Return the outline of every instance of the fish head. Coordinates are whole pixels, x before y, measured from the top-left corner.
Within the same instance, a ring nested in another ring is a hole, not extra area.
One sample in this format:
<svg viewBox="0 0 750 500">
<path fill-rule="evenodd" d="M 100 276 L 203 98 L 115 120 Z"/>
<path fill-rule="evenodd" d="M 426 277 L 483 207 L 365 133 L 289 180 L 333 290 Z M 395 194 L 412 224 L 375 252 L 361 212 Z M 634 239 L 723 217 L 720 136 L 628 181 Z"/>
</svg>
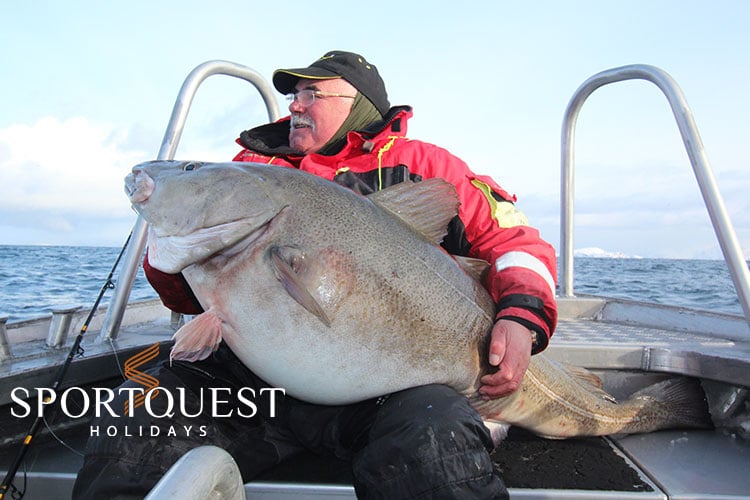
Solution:
<svg viewBox="0 0 750 500">
<path fill-rule="evenodd" d="M 284 208 L 284 202 L 277 193 L 282 192 L 273 176 L 268 174 L 272 167 L 247 163 L 213 163 L 174 161 L 153 161 L 136 165 L 125 179 L 125 190 L 135 211 L 141 215 L 149 225 L 149 262 L 155 268 L 168 273 L 176 273 L 191 265 L 205 260 L 217 254 L 236 251 L 239 244 L 247 246 L 268 232 L 271 222 Z"/>
</svg>

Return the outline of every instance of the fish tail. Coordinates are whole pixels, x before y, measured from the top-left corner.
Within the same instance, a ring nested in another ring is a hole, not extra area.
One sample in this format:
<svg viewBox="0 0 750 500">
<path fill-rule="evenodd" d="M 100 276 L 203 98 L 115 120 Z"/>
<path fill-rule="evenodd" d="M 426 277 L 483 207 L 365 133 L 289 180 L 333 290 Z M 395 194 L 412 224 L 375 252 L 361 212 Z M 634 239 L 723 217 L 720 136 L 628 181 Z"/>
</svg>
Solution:
<svg viewBox="0 0 750 500">
<path fill-rule="evenodd" d="M 686 377 L 675 377 L 653 384 L 642 389 L 633 394 L 626 403 L 635 403 L 643 405 L 643 409 L 652 408 L 661 414 L 663 418 L 652 418 L 653 428 L 644 429 L 640 428 L 632 432 L 648 432 L 654 430 L 670 428 L 688 428 L 709 429 L 713 427 L 706 396 L 698 379 Z"/>
</svg>

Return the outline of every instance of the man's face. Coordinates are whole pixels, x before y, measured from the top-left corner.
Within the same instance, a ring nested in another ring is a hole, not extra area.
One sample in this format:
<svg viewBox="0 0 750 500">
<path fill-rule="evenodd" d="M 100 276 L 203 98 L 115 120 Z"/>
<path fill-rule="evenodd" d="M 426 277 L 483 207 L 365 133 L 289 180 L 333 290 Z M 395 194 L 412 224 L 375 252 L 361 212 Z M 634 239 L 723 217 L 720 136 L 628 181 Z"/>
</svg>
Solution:
<svg viewBox="0 0 750 500">
<path fill-rule="evenodd" d="M 303 154 L 315 153 L 333 137 L 348 116 L 355 99 L 344 97 L 316 97 L 310 106 L 302 106 L 298 100 L 292 101 L 289 107 L 292 118 L 289 139 L 289 143 L 292 149 Z M 315 90 L 327 93 L 334 93 L 352 97 L 356 95 L 356 89 L 343 78 L 322 80 L 300 79 L 295 87 L 295 91 L 308 90 Z"/>
</svg>

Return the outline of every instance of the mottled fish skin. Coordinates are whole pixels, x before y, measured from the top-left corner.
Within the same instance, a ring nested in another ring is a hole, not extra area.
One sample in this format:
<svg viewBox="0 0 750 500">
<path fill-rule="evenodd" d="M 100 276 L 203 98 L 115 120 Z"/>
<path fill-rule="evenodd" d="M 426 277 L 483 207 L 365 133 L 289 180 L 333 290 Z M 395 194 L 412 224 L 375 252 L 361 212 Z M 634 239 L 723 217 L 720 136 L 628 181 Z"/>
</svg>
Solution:
<svg viewBox="0 0 750 500">
<path fill-rule="evenodd" d="M 637 395 L 620 405 L 602 391 L 541 354 L 533 357 L 521 389 L 509 397 L 484 402 L 476 394 L 481 376 L 487 372 L 486 341 L 494 319 L 494 303 L 476 277 L 476 261 L 463 267 L 438 246 L 459 206 L 454 187 L 442 179 L 427 179 L 418 183 L 403 183 L 366 197 L 326 180 L 294 169 L 245 163 L 208 164 L 168 161 L 137 165 L 126 180 L 126 191 L 134 207 L 150 225 L 149 258 L 151 265 L 166 272 L 182 272 L 204 308 L 213 315 L 208 324 L 221 326 L 220 336 L 248 367 L 273 386 L 284 387 L 289 395 L 318 404 L 345 404 L 428 383 L 444 383 L 467 395 L 485 420 L 511 423 L 550 437 L 646 432 L 664 427 L 705 425 L 705 404 L 695 388 L 679 383 Z M 216 342 L 216 334 L 200 335 L 192 321 L 176 334 L 175 358 L 195 356 Z"/>
<path fill-rule="evenodd" d="M 521 388 L 513 394 L 498 401 L 484 401 L 473 395 L 472 404 L 488 422 L 505 422 L 527 428 L 540 435 L 551 438 L 642 433 L 673 427 L 710 428 L 711 423 L 703 391 L 698 381 L 683 377 L 675 377 L 646 387 L 630 396 L 626 401 L 618 402 L 611 395 L 572 372 L 565 366 L 543 355 L 537 355 L 532 358 Z"/>
</svg>

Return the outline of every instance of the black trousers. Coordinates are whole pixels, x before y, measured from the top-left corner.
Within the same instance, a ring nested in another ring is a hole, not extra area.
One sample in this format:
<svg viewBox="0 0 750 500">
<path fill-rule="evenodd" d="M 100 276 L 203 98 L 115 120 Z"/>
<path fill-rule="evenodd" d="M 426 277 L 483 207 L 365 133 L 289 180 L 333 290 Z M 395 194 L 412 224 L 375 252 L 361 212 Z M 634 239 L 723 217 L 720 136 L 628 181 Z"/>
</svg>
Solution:
<svg viewBox="0 0 750 500">
<path fill-rule="evenodd" d="M 106 412 L 91 421 L 91 436 L 87 444 L 84 462 L 74 486 L 73 499 L 122 499 L 143 498 L 161 477 L 181 456 L 194 447 L 212 444 L 227 450 L 236 460 L 245 482 L 304 449 L 323 455 L 328 454 L 351 462 L 357 498 L 450 498 L 483 499 L 507 498 L 507 491 L 501 479 L 494 473 L 489 454 L 493 445 L 488 431 L 465 397 L 444 385 L 427 385 L 346 406 L 325 406 L 309 404 L 288 396 L 259 395 L 260 389 L 270 387 L 242 364 L 230 350 L 223 346 L 208 359 L 195 363 L 163 363 L 148 372 L 159 380 L 162 393 L 151 401 L 147 411 L 145 406 L 137 407 L 133 416 L 113 417 Z M 253 401 L 258 412 L 249 418 L 253 408 L 237 397 L 243 387 L 255 389 L 257 397 Z M 221 388 L 217 393 L 220 406 L 211 405 L 211 388 Z M 111 403 L 112 408 L 119 408 L 127 398 L 127 392 Z M 180 390 L 184 391 L 183 406 L 177 401 Z M 142 387 L 128 380 L 122 387 Z M 236 414 L 240 408 L 245 417 Z"/>
</svg>

